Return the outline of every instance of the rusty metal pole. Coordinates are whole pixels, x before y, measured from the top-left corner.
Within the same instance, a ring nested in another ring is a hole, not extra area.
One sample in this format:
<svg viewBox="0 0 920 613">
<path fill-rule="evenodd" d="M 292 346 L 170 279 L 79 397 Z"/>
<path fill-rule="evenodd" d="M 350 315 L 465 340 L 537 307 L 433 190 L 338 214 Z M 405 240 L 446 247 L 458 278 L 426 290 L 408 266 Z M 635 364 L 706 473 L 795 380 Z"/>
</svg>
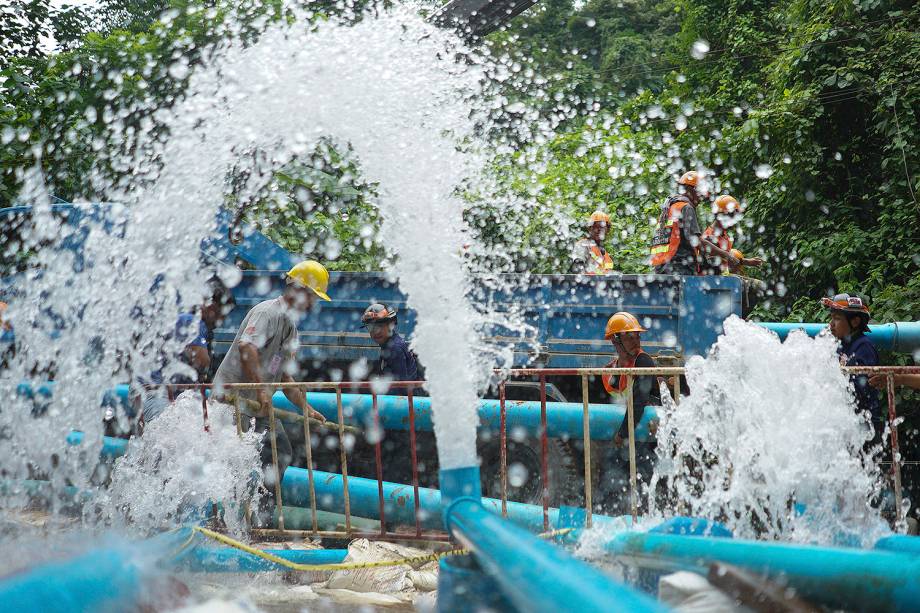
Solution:
<svg viewBox="0 0 920 613">
<path fill-rule="evenodd" d="M 347 452 L 346 454 L 344 423 L 344 416 L 341 384 L 337 384 L 336 388 L 337 416 L 342 477 L 346 534 L 350 536 L 352 531 L 351 526 L 350 497 L 348 485 Z"/>
<path fill-rule="evenodd" d="M 382 461 L 382 444 L 383 432 L 380 426 L 379 417 L 378 398 L 376 392 L 372 392 L 373 431 L 375 439 L 374 447 L 376 472 L 378 487 L 379 516 L 381 537 L 386 534 L 385 502 L 383 486 Z"/>
<path fill-rule="evenodd" d="M 408 406 L 409 410 L 410 448 L 411 454 L 412 481 L 414 497 L 414 512 L 416 532 L 416 537 L 421 537 L 420 508 L 418 470 L 416 440 L 415 417 L 413 390 L 411 386 L 407 389 Z"/>
<path fill-rule="evenodd" d="M 680 403 L 681 392 L 680 377 L 679 375 L 674 375 L 672 379 L 673 383 L 674 391 L 674 404 L 677 405 Z"/>
<path fill-rule="evenodd" d="M 542 486 L 543 522 L 545 531 L 549 531 L 549 494 L 548 471 L 548 443 L 546 381 L 545 375 L 540 374 L 540 381 L 541 423 L 541 464 Z"/>
<path fill-rule="evenodd" d="M 892 461 L 892 472 L 894 483 L 896 502 L 895 500 L 896 520 L 900 525 L 903 517 L 902 508 L 902 498 L 901 465 L 897 427 L 897 418 L 895 400 L 894 375 L 891 373 L 887 373 L 886 378 L 888 401 L 888 415 L 890 434 Z"/>
<path fill-rule="evenodd" d="M 499 385 L 500 409 L 500 478 L 501 500 L 501 511 L 503 517 L 507 517 L 507 434 L 506 411 L 506 392 L 504 380 Z"/>
<path fill-rule="evenodd" d="M 275 472 L 274 479 L 274 485 L 276 505 L 278 516 L 278 524 L 279 530 L 283 532 L 285 530 L 281 489 L 281 483 L 283 476 L 279 469 L 276 436 L 276 420 L 271 406 L 268 410 L 269 416 L 270 442 L 271 446 L 273 468 Z"/>
<path fill-rule="evenodd" d="M 583 429 L 585 496 L 586 520 L 586 527 L 592 527 L 593 490 L 591 466 L 591 444 L 589 410 L 589 387 L 587 375 L 581 375 L 583 403 Z"/>
<path fill-rule="evenodd" d="M 633 375 L 629 374 L 627 377 L 626 396 L 627 408 L 627 421 L 629 453 L 630 489 L 630 505 L 633 522 L 637 521 L 638 512 L 637 505 L 637 479 L 636 454 L 634 424 L 634 413 L 633 390 L 634 382 Z"/>
<path fill-rule="evenodd" d="M 207 397 L 206 390 L 203 386 L 202 388 L 200 388 L 202 400 L 203 421 L 204 431 L 206 432 L 210 432 L 209 418 L 208 416 Z"/>
<path fill-rule="evenodd" d="M 310 500 L 312 528 L 314 534 L 318 533 L 318 527 L 317 510 L 312 455 L 312 436 L 310 428 L 310 420 L 308 417 L 309 405 L 306 401 L 306 389 L 304 392 L 305 406 L 303 424 L 305 449 L 310 495 Z"/>
</svg>

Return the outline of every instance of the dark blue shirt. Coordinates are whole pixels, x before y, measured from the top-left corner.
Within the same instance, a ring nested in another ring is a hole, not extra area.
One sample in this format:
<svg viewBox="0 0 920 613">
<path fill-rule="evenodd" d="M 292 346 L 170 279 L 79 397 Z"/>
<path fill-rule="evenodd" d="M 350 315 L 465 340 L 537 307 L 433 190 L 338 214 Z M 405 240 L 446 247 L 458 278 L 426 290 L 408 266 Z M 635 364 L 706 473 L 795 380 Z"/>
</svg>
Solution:
<svg viewBox="0 0 920 613">
<path fill-rule="evenodd" d="M 416 381 L 418 376 L 417 359 L 404 339 L 395 332 L 382 347 L 380 365 L 380 374 L 390 376 L 397 381 Z"/>
<path fill-rule="evenodd" d="M 878 366 L 880 360 L 876 349 L 872 343 L 863 333 L 860 332 L 843 339 L 837 353 L 846 358 L 845 366 Z M 854 375 L 850 377 L 854 385 L 857 407 L 862 411 L 869 411 L 875 421 L 882 420 L 878 391 L 869 385 L 867 375 Z"/>
<path fill-rule="evenodd" d="M 193 313 L 181 313 L 178 318 L 173 333 L 169 336 L 185 344 L 182 351 L 173 357 L 184 362 L 184 348 L 191 346 L 202 347 L 206 348 L 210 355 L 212 333 L 202 321 Z M 159 360 L 160 367 L 151 373 L 148 380 L 152 383 L 160 384 L 164 382 L 163 370 L 171 360 L 161 353 Z M 172 377 L 170 382 L 178 384 L 195 383 L 186 376 L 176 374 Z"/>
</svg>

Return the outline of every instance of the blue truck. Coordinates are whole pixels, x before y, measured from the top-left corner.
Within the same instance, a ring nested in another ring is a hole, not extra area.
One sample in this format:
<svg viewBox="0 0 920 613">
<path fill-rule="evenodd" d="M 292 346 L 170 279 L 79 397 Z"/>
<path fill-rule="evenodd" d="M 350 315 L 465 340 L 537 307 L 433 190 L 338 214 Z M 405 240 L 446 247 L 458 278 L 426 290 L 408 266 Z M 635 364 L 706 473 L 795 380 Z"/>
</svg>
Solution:
<svg viewBox="0 0 920 613">
<path fill-rule="evenodd" d="M 743 280 L 733 276 L 691 277 L 645 275 L 538 275 L 530 277 L 525 288 L 488 296 L 496 308 L 519 308 L 536 335 L 526 343 L 495 330 L 485 339 L 497 343 L 514 342 L 514 366 L 561 368 L 601 367 L 615 355 L 611 344 L 602 338 L 606 320 L 613 312 L 625 310 L 635 314 L 649 331 L 643 335 L 643 346 L 663 365 L 681 365 L 689 356 L 705 354 L 722 332 L 722 322 L 730 315 L 742 315 Z M 370 302 L 382 301 L 400 309 L 399 331 L 411 339 L 416 319 L 395 279 L 383 272 L 354 273 L 332 272 L 329 293 L 333 299 L 300 322 L 300 380 L 348 379 L 349 367 L 358 360 L 374 363 L 380 351 L 360 326 L 360 316 Z M 218 211 L 214 233 L 201 241 L 201 258 L 208 266 L 238 266 L 242 277 L 233 290 L 237 306 L 215 332 L 214 354 L 218 360 L 226 353 L 244 316 L 253 305 L 282 292 L 284 272 L 302 258 L 291 254 L 251 227 L 235 228 L 230 212 Z M 581 480 L 582 441 L 563 433 L 554 436 L 549 447 L 550 470 L 548 487 L 554 500 L 572 500 L 569 485 Z M 510 489 L 511 499 L 537 503 L 541 490 L 539 441 L 531 430 L 521 437 L 509 436 L 508 466 L 519 465 L 528 478 Z M 55 216 L 80 229 L 91 221 L 116 234 L 124 231 L 124 221 L 110 219 L 108 207 L 100 204 L 76 205 L 62 203 L 51 207 Z M 385 479 L 398 482 L 408 482 L 408 436 L 404 428 L 387 429 L 384 450 Z M 548 378 L 549 415 L 581 408 L 581 384 L 577 377 Z M 920 325 L 911 322 L 874 327 L 873 334 L 884 348 L 902 349 L 920 346 Z M 480 444 L 484 493 L 498 496 L 498 444 L 493 429 L 483 428 Z M 539 388 L 534 380 L 515 380 L 506 386 L 507 397 L 521 416 L 521 408 L 539 412 Z M 429 420 L 427 430 L 418 433 L 418 455 L 426 462 L 420 478 L 423 485 L 433 485 L 437 474 L 435 446 Z M 359 440 L 351 451 L 350 471 L 359 476 L 374 477 L 373 453 Z M 28 219 L 30 207 L 0 209 L 5 228 L 12 228 Z M 339 471 L 337 452 L 314 454 L 320 470 Z M 17 275 L 7 276 L 0 285 L 0 300 L 15 300 Z M 76 252 L 75 267 L 80 267 L 81 233 L 77 231 L 58 247 Z M 590 401 L 610 409 L 601 386 L 596 382 L 590 386 Z M 767 324 L 783 336 L 793 325 Z M 302 442 L 302 429 L 290 428 L 293 443 Z M 329 436 L 325 451 L 331 451 L 338 442 Z M 486 396 L 496 398 L 495 388 Z"/>
</svg>

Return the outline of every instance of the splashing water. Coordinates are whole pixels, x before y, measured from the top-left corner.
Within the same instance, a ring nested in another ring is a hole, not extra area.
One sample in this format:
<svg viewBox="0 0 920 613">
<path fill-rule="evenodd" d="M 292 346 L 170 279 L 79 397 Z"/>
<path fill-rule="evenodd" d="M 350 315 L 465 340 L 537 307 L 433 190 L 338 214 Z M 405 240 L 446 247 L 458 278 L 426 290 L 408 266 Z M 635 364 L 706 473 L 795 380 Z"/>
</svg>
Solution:
<svg viewBox="0 0 920 613">
<path fill-rule="evenodd" d="M 0 425 L 13 434 L 0 449 L 6 473 L 25 477 L 37 467 L 59 481 L 87 487 L 102 436 L 100 393 L 129 374 L 152 372 L 159 353 L 173 354 L 181 350 L 177 340 L 167 340 L 181 304 L 196 304 L 207 274 L 199 267 L 199 243 L 212 230 L 215 209 L 224 200 L 227 174 L 245 150 L 269 151 L 271 168 L 279 168 L 307 152 L 323 137 L 351 144 L 364 176 L 380 185 L 378 204 L 382 214 L 381 240 L 396 255 L 393 271 L 418 318 L 413 344 L 427 370 L 441 468 L 475 465 L 476 400 L 488 381 L 496 351 L 510 362 L 511 348 L 485 347 L 477 334 L 483 327 L 508 324 L 508 318 L 474 310 L 469 301 L 470 284 L 462 260 L 464 234 L 462 186 L 476 184 L 479 195 L 488 193 L 482 125 L 489 125 L 488 61 L 466 49 L 454 35 L 431 25 L 408 9 L 398 8 L 351 25 L 330 20 L 314 29 L 299 22 L 269 25 L 256 42 L 224 42 L 192 75 L 184 98 L 168 110 L 158 110 L 161 138 L 147 127 L 134 133 L 133 158 L 105 161 L 135 169 L 135 185 L 107 187 L 108 200 L 123 202 L 109 212 L 123 233 L 92 221 L 74 229 L 37 213 L 33 218 L 32 247 L 52 238 L 58 246 L 76 233 L 85 233 L 82 264 L 68 250 L 40 248 L 15 304 L 17 342 L 25 349 L 0 383 L 4 398 L 13 399 L 18 381 L 33 378 L 36 363 L 57 381 L 53 402 L 41 419 L 33 419 L 29 402 L 10 400 L 0 414 Z M 149 464 L 150 458 L 118 462 L 112 504 L 134 497 L 131 514 L 149 524 L 160 522 L 185 490 L 199 488 L 201 478 L 184 456 L 174 463 Z M 189 424 L 168 418 L 148 430 L 139 451 L 178 453 L 167 432 L 183 429 L 177 440 L 208 436 Z M 229 443 L 214 446 L 227 457 L 206 456 L 220 468 L 232 462 L 236 476 L 245 475 L 243 457 L 232 454 Z M 37 172 L 29 199 L 40 212 L 50 207 Z M 261 190 L 271 173 L 252 173 L 239 199 Z M 71 429 L 82 430 L 86 443 L 77 455 L 63 441 Z M 146 487 L 157 490 L 164 479 L 170 486 L 152 498 L 133 496 Z M 116 122 L 112 131 L 126 130 Z"/>
<path fill-rule="evenodd" d="M 659 466 L 650 488 L 665 487 L 670 495 L 660 512 L 671 515 L 674 511 L 724 521 L 738 536 L 776 538 L 806 542 L 828 543 L 855 538 L 867 544 L 888 530 L 869 502 L 879 491 L 879 471 L 871 461 L 864 460 L 862 449 L 871 432 L 864 418 L 856 413 L 851 386 L 840 368 L 834 338 L 824 334 L 812 340 L 803 333 L 792 333 L 783 344 L 775 334 L 733 316 L 725 321 L 725 334 L 721 336 L 707 359 L 696 357 L 687 362 L 687 378 L 691 394 L 666 410 L 659 431 Z"/>
<path fill-rule="evenodd" d="M 113 473 L 111 485 L 97 507 L 108 522 L 127 520 L 137 529 L 151 530 L 210 516 L 211 504 L 220 502 L 224 507 L 222 516 L 228 528 L 237 535 L 243 533 L 243 511 L 245 503 L 254 509 L 259 502 L 256 484 L 262 481 L 259 456 L 260 434 L 252 431 L 238 435 L 232 406 L 209 401 L 209 431 L 207 436 L 202 436 L 201 402 L 198 393 L 189 391 L 182 394 L 154 420 L 148 424 L 142 437 L 131 442 L 129 453 L 117 460 Z"/>
</svg>

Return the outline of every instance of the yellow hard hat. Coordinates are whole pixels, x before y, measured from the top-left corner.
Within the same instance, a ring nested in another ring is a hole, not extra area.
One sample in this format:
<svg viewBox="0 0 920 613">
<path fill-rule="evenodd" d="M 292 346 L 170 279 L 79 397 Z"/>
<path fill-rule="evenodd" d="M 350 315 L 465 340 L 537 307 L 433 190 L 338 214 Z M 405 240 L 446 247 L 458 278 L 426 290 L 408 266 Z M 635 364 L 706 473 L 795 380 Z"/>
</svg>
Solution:
<svg viewBox="0 0 920 613">
<path fill-rule="evenodd" d="M 324 300 L 331 301 L 331 299 L 326 292 L 328 288 L 329 278 L 329 271 L 320 263 L 313 260 L 307 260 L 297 264 L 286 273 L 285 278 L 289 283 L 305 288 L 309 288 L 318 296 Z"/>
<path fill-rule="evenodd" d="M 741 205 L 735 198 L 730 195 L 725 194 L 717 197 L 713 203 L 712 207 L 712 211 L 714 214 L 723 213 L 736 213 L 741 211 Z"/>
<path fill-rule="evenodd" d="M 607 322 L 604 339 L 609 340 L 615 335 L 626 332 L 645 332 L 646 330 L 639 323 L 636 317 L 627 312 L 616 312 Z"/>
<path fill-rule="evenodd" d="M 609 225 L 610 219 L 609 215 L 600 211 L 596 211 L 592 213 L 589 219 L 588 224 L 590 226 L 596 223 L 601 222 L 605 223 Z"/>
<path fill-rule="evenodd" d="M 683 174 L 678 181 L 679 186 L 680 185 L 697 187 L 700 177 L 698 172 L 694 171 L 688 171 Z"/>
</svg>

